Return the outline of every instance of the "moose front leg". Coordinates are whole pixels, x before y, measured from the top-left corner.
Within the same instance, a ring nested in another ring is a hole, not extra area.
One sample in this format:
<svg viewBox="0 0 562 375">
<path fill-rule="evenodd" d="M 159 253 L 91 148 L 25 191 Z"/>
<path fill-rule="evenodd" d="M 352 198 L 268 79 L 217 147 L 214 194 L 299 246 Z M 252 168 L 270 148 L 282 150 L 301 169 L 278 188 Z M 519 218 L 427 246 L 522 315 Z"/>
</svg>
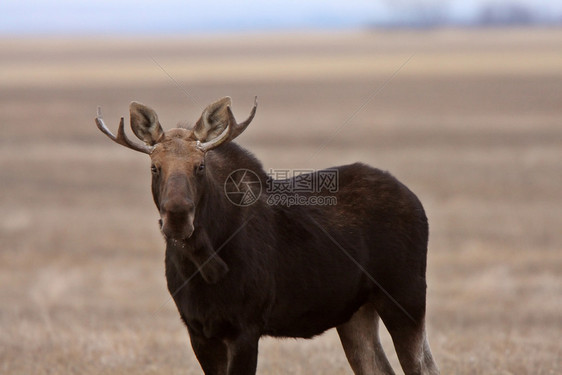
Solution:
<svg viewBox="0 0 562 375">
<path fill-rule="evenodd" d="M 256 375 L 257 366 L 258 350 L 259 336 L 250 332 L 246 332 L 241 334 L 234 338 L 226 340 L 228 355 L 228 368 L 227 375 Z"/>
<path fill-rule="evenodd" d="M 205 374 L 206 375 L 227 375 L 228 358 L 227 347 L 223 340 L 216 338 L 206 338 L 192 329 L 188 325 L 188 330 L 190 337 L 192 347 L 197 358 Z"/>
<path fill-rule="evenodd" d="M 222 338 L 218 331 L 214 331 L 217 327 L 210 324 L 202 324 L 194 322 L 187 323 L 187 325 L 193 350 L 205 374 L 206 375 L 255 375 L 257 366 L 259 334 L 254 334 L 255 330 L 250 329 L 242 333 L 226 338 Z"/>
</svg>

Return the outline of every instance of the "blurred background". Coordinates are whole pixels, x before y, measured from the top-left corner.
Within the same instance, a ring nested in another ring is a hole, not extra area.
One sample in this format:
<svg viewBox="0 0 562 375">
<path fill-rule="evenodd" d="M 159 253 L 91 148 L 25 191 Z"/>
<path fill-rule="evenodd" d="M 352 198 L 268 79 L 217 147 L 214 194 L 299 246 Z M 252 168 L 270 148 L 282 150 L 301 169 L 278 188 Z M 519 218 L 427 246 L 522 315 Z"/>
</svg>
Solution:
<svg viewBox="0 0 562 375">
<path fill-rule="evenodd" d="M 167 130 L 180 122 L 195 123 L 206 104 L 229 94 L 236 117 L 245 118 L 258 95 L 259 108 L 251 127 L 237 141 L 261 159 L 265 169 L 312 169 L 361 161 L 389 171 L 415 191 L 426 207 L 431 229 L 428 268 L 428 332 L 434 355 L 444 374 L 561 374 L 562 292 L 562 3 L 548 0 L 306 1 L 109 1 L 3 1 L 0 5 L 0 374 L 183 374 L 200 372 L 184 328 L 166 289 L 163 264 L 164 244 L 157 226 L 158 215 L 151 199 L 148 157 L 114 144 L 95 128 L 96 106 L 101 105 L 107 125 L 115 129 L 133 99 L 154 107 Z M 351 374 L 335 331 L 311 340 L 261 340 L 259 374 Z M 382 331 L 383 344 L 396 370 L 400 373 L 390 338 Z"/>
</svg>

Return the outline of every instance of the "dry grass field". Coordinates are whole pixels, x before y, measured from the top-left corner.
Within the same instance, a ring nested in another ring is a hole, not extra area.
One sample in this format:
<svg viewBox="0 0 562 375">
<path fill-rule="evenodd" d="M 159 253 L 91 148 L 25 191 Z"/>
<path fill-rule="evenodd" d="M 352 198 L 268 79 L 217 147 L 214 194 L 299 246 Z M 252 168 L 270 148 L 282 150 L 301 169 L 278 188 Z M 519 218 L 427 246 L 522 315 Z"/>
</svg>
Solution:
<svg viewBox="0 0 562 375">
<path fill-rule="evenodd" d="M 248 113 L 256 94 L 260 102 L 256 118 L 238 142 L 255 153 L 267 169 L 319 168 L 359 161 L 390 171 L 416 192 L 426 207 L 431 229 L 428 268 L 428 332 L 434 355 L 444 374 L 562 374 L 562 29 L 481 30 L 380 31 L 338 34 L 241 35 L 213 37 L 41 39 L 0 39 L 0 374 L 200 374 L 188 337 L 165 287 L 163 259 L 164 248 L 149 187 L 150 171 L 147 157 L 114 144 L 98 131 L 93 121 L 97 105 L 102 106 L 107 124 L 115 129 L 133 99 L 155 107 L 165 128 L 173 127 L 179 120 L 196 121 L 206 103 L 226 95 L 233 96 L 235 114 L 242 118 Z M 351 374 L 334 330 L 312 340 L 261 340 L 258 374 Z M 387 333 L 383 332 L 383 345 L 397 370 L 397 360 Z"/>
</svg>

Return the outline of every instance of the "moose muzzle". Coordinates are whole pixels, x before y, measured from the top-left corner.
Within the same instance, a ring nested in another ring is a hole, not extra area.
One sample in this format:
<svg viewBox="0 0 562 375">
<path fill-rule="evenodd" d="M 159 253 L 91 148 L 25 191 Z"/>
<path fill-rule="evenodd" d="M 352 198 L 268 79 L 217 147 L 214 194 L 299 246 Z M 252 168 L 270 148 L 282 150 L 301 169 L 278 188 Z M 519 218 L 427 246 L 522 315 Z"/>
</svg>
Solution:
<svg viewBox="0 0 562 375">
<path fill-rule="evenodd" d="M 193 224 L 194 216 L 193 204 L 191 204 L 185 200 L 182 202 L 173 201 L 173 202 L 168 201 L 165 205 L 162 206 L 161 214 L 162 226 L 161 228 L 162 232 L 166 238 L 178 240 L 183 240 L 188 238 L 193 234 L 194 228 Z"/>
<path fill-rule="evenodd" d="M 194 205 L 192 201 L 186 197 L 186 185 L 184 179 L 170 179 L 168 186 L 168 191 L 161 203 L 160 207 L 161 223 L 161 230 L 164 236 L 169 239 L 182 240 L 189 238 L 193 234 L 194 228 Z"/>
</svg>

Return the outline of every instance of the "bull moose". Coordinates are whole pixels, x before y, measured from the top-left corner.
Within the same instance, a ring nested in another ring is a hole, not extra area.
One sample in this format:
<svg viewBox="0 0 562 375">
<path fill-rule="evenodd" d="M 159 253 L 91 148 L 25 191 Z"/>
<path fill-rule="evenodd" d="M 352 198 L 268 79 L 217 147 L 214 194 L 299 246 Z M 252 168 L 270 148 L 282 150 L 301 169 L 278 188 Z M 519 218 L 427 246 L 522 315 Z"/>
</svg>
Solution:
<svg viewBox="0 0 562 375">
<path fill-rule="evenodd" d="M 160 215 L 160 228 L 166 243 L 165 264 L 167 285 L 189 334 L 193 351 L 206 375 L 248 375 L 256 373 L 259 341 L 261 336 L 311 338 L 335 326 L 354 374 L 394 374 L 381 345 L 378 332 L 379 316 L 390 333 L 404 374 L 439 374 L 432 356 L 425 331 L 426 283 L 426 263 L 428 239 L 428 223 L 423 207 L 414 193 L 388 173 L 360 163 L 332 168 L 338 175 L 337 205 L 276 205 L 268 203 L 266 190 L 250 205 L 234 204 L 225 194 L 225 182 L 235 170 L 250 170 L 264 187 L 273 181 L 253 155 L 232 141 L 243 132 L 255 116 L 256 101 L 246 122 L 237 123 L 231 109 L 231 98 L 225 97 L 209 105 L 191 129 L 180 128 L 164 131 L 154 110 L 137 102 L 130 103 L 130 122 L 133 133 L 145 143 L 133 142 L 126 136 L 122 117 L 115 137 L 104 123 L 99 107 L 96 122 L 99 129 L 115 142 L 150 156 L 153 198 Z"/>
</svg>

